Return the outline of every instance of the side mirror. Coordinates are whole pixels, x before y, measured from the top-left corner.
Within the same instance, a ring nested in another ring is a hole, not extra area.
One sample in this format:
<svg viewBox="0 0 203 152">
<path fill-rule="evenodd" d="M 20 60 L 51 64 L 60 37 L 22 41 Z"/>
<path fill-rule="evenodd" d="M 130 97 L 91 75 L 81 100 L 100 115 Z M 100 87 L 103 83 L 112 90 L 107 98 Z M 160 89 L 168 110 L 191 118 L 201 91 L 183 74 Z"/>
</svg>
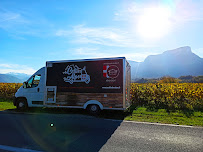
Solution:
<svg viewBox="0 0 203 152">
<path fill-rule="evenodd" d="M 27 88 L 27 82 L 23 82 L 23 88 Z"/>
</svg>

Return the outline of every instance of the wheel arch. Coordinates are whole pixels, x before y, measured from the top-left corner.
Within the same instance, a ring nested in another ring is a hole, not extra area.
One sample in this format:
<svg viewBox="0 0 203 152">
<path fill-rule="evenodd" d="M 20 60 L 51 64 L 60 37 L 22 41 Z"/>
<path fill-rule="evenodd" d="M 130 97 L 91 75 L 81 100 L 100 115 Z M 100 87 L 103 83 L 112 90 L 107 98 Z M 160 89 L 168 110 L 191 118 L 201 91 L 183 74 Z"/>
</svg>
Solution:
<svg viewBox="0 0 203 152">
<path fill-rule="evenodd" d="M 20 100 L 21 100 L 21 99 L 26 101 L 26 102 L 28 106 L 28 102 L 26 97 L 16 97 L 16 101 L 15 99 L 16 103 Z"/>
<path fill-rule="evenodd" d="M 16 100 L 17 101 L 21 99 L 25 100 L 26 102 L 27 100 L 27 98 L 25 97 L 17 97 Z"/>
<path fill-rule="evenodd" d="M 87 101 L 83 106 L 83 109 L 85 109 L 89 106 L 87 105 L 91 105 L 94 104 L 99 106 L 101 110 L 103 110 L 103 106 L 99 101 L 95 100 L 91 100 Z"/>
</svg>

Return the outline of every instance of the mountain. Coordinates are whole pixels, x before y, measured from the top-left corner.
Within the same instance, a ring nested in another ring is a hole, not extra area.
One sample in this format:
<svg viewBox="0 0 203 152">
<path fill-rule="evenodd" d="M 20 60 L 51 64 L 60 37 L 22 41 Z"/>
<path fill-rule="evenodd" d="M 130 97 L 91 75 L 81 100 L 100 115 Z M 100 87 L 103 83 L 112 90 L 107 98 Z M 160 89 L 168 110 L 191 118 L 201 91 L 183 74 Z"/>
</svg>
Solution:
<svg viewBox="0 0 203 152">
<path fill-rule="evenodd" d="M 8 74 L 8 75 L 16 77 L 21 80 L 24 81 L 25 81 L 31 76 L 23 73 L 15 73 L 11 72 L 6 74 Z"/>
<path fill-rule="evenodd" d="M 0 83 L 22 83 L 27 80 L 27 79 L 31 76 L 23 73 L 8 73 L 6 74 L 0 74 Z"/>
<path fill-rule="evenodd" d="M 131 75 L 132 79 L 141 78 L 156 78 L 166 76 L 178 77 L 186 75 L 192 75 L 194 76 L 203 75 L 203 59 L 198 56 L 192 52 L 190 47 L 186 46 L 184 47 L 178 48 L 173 50 L 169 50 L 157 55 L 151 55 L 147 57 L 144 61 L 145 62 L 140 62 L 130 61 L 131 65 Z"/>
<path fill-rule="evenodd" d="M 190 47 L 188 46 L 184 46 L 186 47 L 181 47 L 173 50 L 169 50 L 157 55 L 151 55 L 146 58 L 143 62 L 129 61 L 129 62 L 131 66 L 131 76 L 132 80 L 137 80 L 137 82 L 141 78 L 159 78 L 165 76 L 169 76 L 179 78 L 177 77 L 184 76 L 189 76 L 187 75 L 198 76 L 203 75 L 203 58 L 201 58 L 192 52 Z M 19 73 L 10 73 L 6 74 L 0 74 L 0 82 L 5 82 L 9 83 L 13 82 L 18 83 L 16 82 L 21 83 L 27 80 L 30 76 L 25 74 Z M 144 79 L 140 81 L 142 82 L 146 81 Z"/>
<path fill-rule="evenodd" d="M 0 74 L 0 83 L 22 83 L 22 80 L 19 79 L 13 76 L 6 74 Z"/>
</svg>

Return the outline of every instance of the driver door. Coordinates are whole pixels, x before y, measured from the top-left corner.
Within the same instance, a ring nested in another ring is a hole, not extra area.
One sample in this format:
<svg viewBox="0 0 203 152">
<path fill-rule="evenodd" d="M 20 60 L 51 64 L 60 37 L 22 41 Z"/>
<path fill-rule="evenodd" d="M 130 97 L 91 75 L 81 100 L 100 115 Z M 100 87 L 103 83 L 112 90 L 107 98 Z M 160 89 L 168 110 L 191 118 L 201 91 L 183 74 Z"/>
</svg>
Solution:
<svg viewBox="0 0 203 152">
<path fill-rule="evenodd" d="M 44 96 L 44 92 L 42 86 L 43 85 L 41 81 L 40 82 L 41 78 L 41 75 L 37 74 L 39 75 L 35 75 L 30 78 L 27 83 L 26 91 L 28 96 L 27 97 L 27 98 L 30 102 L 28 104 L 30 103 L 31 106 L 38 106 L 43 105 Z"/>
</svg>

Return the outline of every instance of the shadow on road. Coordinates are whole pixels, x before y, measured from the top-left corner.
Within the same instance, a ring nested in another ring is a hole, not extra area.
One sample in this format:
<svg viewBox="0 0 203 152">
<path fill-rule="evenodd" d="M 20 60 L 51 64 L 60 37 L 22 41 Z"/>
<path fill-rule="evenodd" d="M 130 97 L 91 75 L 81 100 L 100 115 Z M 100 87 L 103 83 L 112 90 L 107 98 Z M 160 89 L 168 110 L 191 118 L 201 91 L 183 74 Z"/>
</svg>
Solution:
<svg viewBox="0 0 203 152">
<path fill-rule="evenodd" d="M 19 114 L 15 114 L 15 118 L 18 122 L 18 129 L 19 125 L 23 128 L 23 132 L 29 136 L 33 141 L 45 151 L 53 152 L 57 151 L 84 152 L 82 151 L 94 152 L 99 151 L 102 147 L 111 137 L 119 126 L 121 125 L 122 121 L 125 117 L 130 113 L 119 111 L 103 111 L 97 116 L 88 116 L 88 113 L 86 111 L 78 109 L 51 109 L 53 108 L 45 109 L 37 108 L 33 108 L 28 111 L 23 111 L 25 112 Z M 101 118 L 116 119 L 120 119 L 121 121 L 113 121 Z M 28 112 L 34 112 L 30 115 L 25 114 Z M 50 113 L 45 115 L 39 113 Z"/>
<path fill-rule="evenodd" d="M 10 112 L 16 112 L 20 114 L 33 113 L 33 114 L 37 113 L 55 114 L 77 114 L 86 115 L 90 115 L 87 111 L 87 110 L 82 109 L 78 109 L 60 108 L 38 108 L 34 107 L 36 108 L 29 108 L 26 110 L 22 111 L 22 110 L 20 111 L 16 109 L 9 109 L 5 111 Z M 113 119 L 122 120 L 127 116 L 132 115 L 132 109 L 134 108 L 129 108 L 129 109 L 125 111 L 115 110 L 103 110 L 97 115 L 93 115 L 96 117 L 100 118 Z"/>
</svg>

